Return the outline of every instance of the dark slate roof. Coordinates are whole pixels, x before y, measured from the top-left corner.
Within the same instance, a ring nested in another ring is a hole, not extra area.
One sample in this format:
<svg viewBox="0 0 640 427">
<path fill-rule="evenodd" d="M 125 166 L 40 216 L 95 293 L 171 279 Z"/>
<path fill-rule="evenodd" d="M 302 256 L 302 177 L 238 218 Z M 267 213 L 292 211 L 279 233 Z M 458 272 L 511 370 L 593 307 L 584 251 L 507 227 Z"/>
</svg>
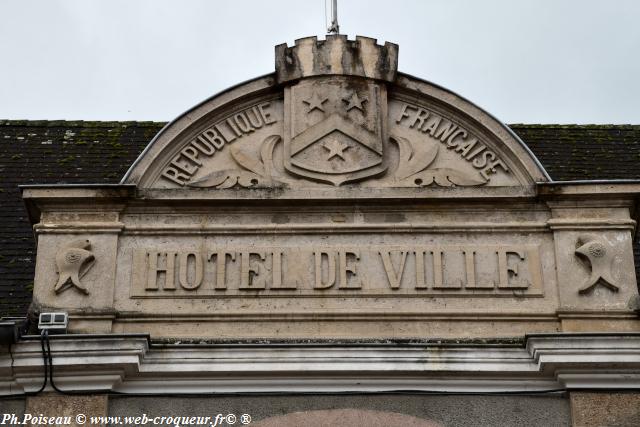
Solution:
<svg viewBox="0 0 640 427">
<path fill-rule="evenodd" d="M 35 252 L 33 235 L 18 186 L 22 184 L 87 183 L 117 183 L 139 154 L 158 131 L 163 127 L 165 123 L 141 122 L 24 121 L 0 121 L 0 142 L 2 149 L 0 153 L 0 219 L 2 226 L 0 232 L 0 316 L 24 316 L 31 300 L 35 262 Z"/>
<path fill-rule="evenodd" d="M 166 124 L 157 122 L 109 122 L 0 120 L 0 195 L 2 227 L 0 233 L 0 316 L 25 316 L 31 298 L 35 261 L 35 247 L 30 224 L 17 186 L 21 184 L 84 183 L 117 183 L 150 140 Z M 515 124 L 510 127 L 520 136 L 536 155 L 554 180 L 615 179 L 640 179 L 640 170 L 637 166 L 640 159 L 640 125 L 535 125 Z M 640 249 L 636 255 L 636 269 L 640 264 Z"/>
<path fill-rule="evenodd" d="M 640 125 L 537 125 L 511 124 L 510 126 L 530 148 L 538 158 L 554 181 L 608 179 L 640 179 Z"/>
</svg>

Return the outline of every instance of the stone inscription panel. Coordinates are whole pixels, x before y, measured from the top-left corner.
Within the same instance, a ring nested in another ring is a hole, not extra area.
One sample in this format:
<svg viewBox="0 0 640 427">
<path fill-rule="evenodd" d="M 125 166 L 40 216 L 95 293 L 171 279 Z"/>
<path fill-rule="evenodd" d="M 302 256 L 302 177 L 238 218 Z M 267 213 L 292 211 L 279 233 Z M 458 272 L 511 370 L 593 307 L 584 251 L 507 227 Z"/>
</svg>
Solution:
<svg viewBox="0 0 640 427">
<path fill-rule="evenodd" d="M 513 296 L 543 296 L 539 245 L 443 245 L 402 247 L 380 245 L 361 247 L 324 246 L 310 247 L 217 247 L 195 250 L 167 246 L 132 249 L 131 294 L 132 298 L 219 297 L 290 297 L 295 296 L 316 297 L 375 296 L 385 297 L 456 296 L 472 297 Z"/>
</svg>

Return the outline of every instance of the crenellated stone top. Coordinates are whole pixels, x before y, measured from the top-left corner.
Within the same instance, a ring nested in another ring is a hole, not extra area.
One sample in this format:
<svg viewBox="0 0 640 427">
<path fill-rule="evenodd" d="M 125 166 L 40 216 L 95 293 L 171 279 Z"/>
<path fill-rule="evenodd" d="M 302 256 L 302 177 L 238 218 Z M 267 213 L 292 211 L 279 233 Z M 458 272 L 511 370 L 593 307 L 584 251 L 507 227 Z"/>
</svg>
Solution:
<svg viewBox="0 0 640 427">
<path fill-rule="evenodd" d="M 358 76 L 390 82 L 395 81 L 397 71 L 398 53 L 398 45 L 387 42 L 382 46 L 377 44 L 377 40 L 372 38 L 357 36 L 355 41 L 347 39 L 347 35 L 327 35 L 326 40 L 319 40 L 315 37 L 309 37 L 296 40 L 294 47 L 288 47 L 286 43 L 275 46 L 275 55 L 276 77 L 279 84 L 306 77 L 325 75 L 341 75 Z"/>
</svg>

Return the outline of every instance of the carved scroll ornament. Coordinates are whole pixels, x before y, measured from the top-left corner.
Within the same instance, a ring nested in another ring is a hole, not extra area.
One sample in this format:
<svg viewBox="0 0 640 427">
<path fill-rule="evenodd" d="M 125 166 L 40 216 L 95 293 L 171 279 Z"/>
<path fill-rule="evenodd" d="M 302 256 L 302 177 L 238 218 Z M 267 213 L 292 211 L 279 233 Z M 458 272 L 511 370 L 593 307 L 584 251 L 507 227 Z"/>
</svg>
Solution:
<svg viewBox="0 0 640 427">
<path fill-rule="evenodd" d="M 462 186 L 478 186 L 486 184 L 486 181 L 474 177 L 462 171 L 449 168 L 428 169 L 435 159 L 438 153 L 439 145 L 435 144 L 429 144 L 424 142 L 418 143 L 403 137 L 396 136 L 392 136 L 391 140 L 397 144 L 399 148 L 399 161 L 397 169 L 395 173 L 395 178 L 400 186 L 416 186 L 423 187 L 434 185 L 443 187 Z"/>
<path fill-rule="evenodd" d="M 285 166 L 274 164 L 274 158 L 273 153 L 277 145 L 282 142 L 282 138 L 276 134 L 266 138 L 261 145 L 259 156 L 239 145 L 230 146 L 230 153 L 232 158 L 240 168 L 234 169 L 226 169 L 210 173 L 201 178 L 188 182 L 188 186 L 196 188 L 214 188 L 221 189 L 237 187 L 247 188 L 258 187 L 278 187 L 287 183 Z M 393 136 L 389 139 L 399 147 L 399 159 L 394 172 L 391 173 L 395 185 L 402 187 L 417 187 L 438 186 L 442 187 L 465 186 L 482 186 L 488 182 L 460 170 L 449 168 L 428 169 L 438 155 L 439 145 L 413 141 L 399 136 Z"/>
<path fill-rule="evenodd" d="M 219 189 L 230 188 L 237 186 L 247 188 L 261 186 L 278 186 L 279 180 L 274 176 L 273 153 L 276 144 L 281 141 L 281 137 L 277 135 L 273 135 L 268 137 L 262 142 L 260 152 L 260 158 L 256 158 L 253 154 L 248 151 L 244 150 L 238 145 L 232 145 L 230 151 L 232 158 L 242 169 L 227 169 L 220 171 L 216 171 L 206 175 L 200 179 L 189 182 L 187 185 L 191 187 L 202 188 L 217 188 Z"/>
</svg>

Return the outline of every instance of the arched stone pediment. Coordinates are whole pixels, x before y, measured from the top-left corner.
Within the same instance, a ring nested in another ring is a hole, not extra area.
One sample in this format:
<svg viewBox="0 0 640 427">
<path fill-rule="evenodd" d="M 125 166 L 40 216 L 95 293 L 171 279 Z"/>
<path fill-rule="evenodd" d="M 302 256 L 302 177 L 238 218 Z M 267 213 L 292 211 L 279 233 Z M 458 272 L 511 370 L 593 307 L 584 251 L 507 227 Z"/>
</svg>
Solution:
<svg viewBox="0 0 640 427">
<path fill-rule="evenodd" d="M 209 190 L 275 188 L 311 191 L 325 191 L 346 186 L 370 189 L 421 189 L 420 193 L 452 188 L 462 191 L 491 188 L 531 188 L 535 182 L 549 181 L 548 176 L 536 158 L 510 129 L 479 107 L 446 89 L 408 75 L 396 73 L 397 46 L 389 43 L 382 46 L 375 44 L 375 40 L 361 37 L 349 42 L 344 36 L 328 36 L 326 42 L 310 38 L 299 40 L 290 49 L 284 45 L 276 47 L 276 72 L 247 82 L 218 94 L 185 113 L 169 124 L 157 135 L 124 177 L 123 182 L 136 184 L 141 189 L 176 189 Z"/>
</svg>

